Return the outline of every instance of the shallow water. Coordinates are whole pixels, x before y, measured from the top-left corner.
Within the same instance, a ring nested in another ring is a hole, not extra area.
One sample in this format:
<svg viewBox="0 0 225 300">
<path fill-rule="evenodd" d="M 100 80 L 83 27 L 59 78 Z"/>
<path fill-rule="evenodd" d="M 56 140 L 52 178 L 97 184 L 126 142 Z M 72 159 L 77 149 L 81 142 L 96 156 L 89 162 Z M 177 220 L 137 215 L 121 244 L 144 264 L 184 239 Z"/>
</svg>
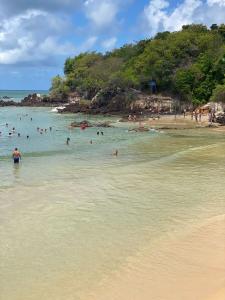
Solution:
<svg viewBox="0 0 225 300">
<path fill-rule="evenodd" d="M 5 108 L 0 110 L 0 123 L 2 134 L 0 138 L 0 270 L 0 300 L 38 299 L 51 300 L 85 299 L 92 289 L 126 264 L 127 260 L 146 247 L 168 237 L 180 236 L 198 223 L 225 213 L 224 205 L 225 141 L 224 133 L 211 132 L 205 129 L 176 131 L 135 133 L 128 132 L 127 124 L 119 124 L 115 118 L 74 115 L 57 115 L 44 108 Z M 111 120 L 116 128 L 103 128 L 104 136 L 96 136 L 97 128 L 92 128 L 82 131 L 78 129 L 67 129 L 72 120 L 80 120 L 85 119 L 92 121 Z M 23 154 L 22 161 L 19 167 L 14 167 L 11 160 L 11 150 L 17 146 Z M 14 126 L 21 136 L 8 137 L 8 132 Z M 42 135 L 35 128 L 48 128 L 53 127 L 52 132 L 48 131 Z M 115 149 L 119 149 L 119 156 L 114 158 L 111 154 Z M 69 147 L 65 142 L 68 136 L 71 140 Z M 9 128 L 5 127 L 5 122 L 9 122 Z"/>
</svg>

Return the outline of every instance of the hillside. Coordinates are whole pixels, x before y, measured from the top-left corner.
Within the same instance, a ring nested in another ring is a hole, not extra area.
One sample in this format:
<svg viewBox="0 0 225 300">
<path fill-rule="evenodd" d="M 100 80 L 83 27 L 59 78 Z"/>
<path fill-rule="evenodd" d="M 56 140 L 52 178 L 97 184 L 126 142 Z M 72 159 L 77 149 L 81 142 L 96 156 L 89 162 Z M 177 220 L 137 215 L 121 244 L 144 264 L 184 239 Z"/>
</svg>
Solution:
<svg viewBox="0 0 225 300">
<path fill-rule="evenodd" d="M 224 80 L 225 70 L 225 24 L 219 25 L 214 24 L 209 28 L 203 25 L 184 25 L 181 31 L 173 32 L 163 32 L 159 33 L 153 38 L 140 41 L 134 44 L 127 44 L 120 48 L 104 54 L 95 52 L 87 52 L 66 60 L 64 67 L 64 77 L 57 76 L 52 79 L 51 97 L 56 98 L 67 99 L 71 93 L 75 93 L 79 95 L 84 99 L 89 100 L 96 99 L 99 106 L 108 106 L 115 99 L 120 102 L 120 107 L 126 107 L 133 99 L 132 93 L 129 92 L 133 89 L 139 90 L 146 94 L 151 93 L 151 89 L 150 82 L 156 82 L 155 92 L 167 96 L 171 96 L 181 102 L 191 104 L 195 106 L 206 103 L 211 99 L 225 101 L 225 84 Z"/>
</svg>

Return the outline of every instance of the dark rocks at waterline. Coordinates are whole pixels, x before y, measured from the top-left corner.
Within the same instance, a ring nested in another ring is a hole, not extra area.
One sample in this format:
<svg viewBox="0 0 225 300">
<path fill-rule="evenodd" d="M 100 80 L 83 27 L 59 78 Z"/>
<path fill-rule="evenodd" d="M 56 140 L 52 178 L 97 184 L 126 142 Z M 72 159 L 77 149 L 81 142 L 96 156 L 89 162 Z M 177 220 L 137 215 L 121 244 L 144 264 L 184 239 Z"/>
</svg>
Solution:
<svg viewBox="0 0 225 300">
<path fill-rule="evenodd" d="M 225 113 L 222 113 L 216 116 L 216 121 L 215 119 L 216 123 L 222 124 L 220 125 L 225 125 Z"/>
<path fill-rule="evenodd" d="M 11 98 L 7 96 L 3 96 L 2 99 L 5 100 L 10 100 Z"/>
<path fill-rule="evenodd" d="M 84 121 L 78 122 L 75 121 L 70 124 L 70 126 L 75 128 L 78 127 L 93 127 L 91 123 L 85 120 Z"/>
<path fill-rule="evenodd" d="M 13 106 L 18 106 L 18 103 L 12 100 L 7 101 L 3 100 L 0 100 L 0 107 Z"/>
<path fill-rule="evenodd" d="M 22 105 L 20 106 L 49 106 L 63 104 L 66 102 L 61 98 L 55 98 L 47 96 L 42 96 L 38 94 L 34 93 L 29 95 L 22 100 L 20 104 Z"/>
<path fill-rule="evenodd" d="M 83 127 L 87 128 L 94 127 L 108 128 L 113 127 L 109 122 L 104 122 L 94 123 L 90 123 L 89 121 L 83 120 L 85 121 L 77 122 L 75 121 L 70 124 L 70 126 L 74 128 Z"/>
<path fill-rule="evenodd" d="M 143 127 L 140 127 L 131 129 L 127 130 L 130 132 L 145 132 L 149 131 L 149 128 Z"/>
</svg>

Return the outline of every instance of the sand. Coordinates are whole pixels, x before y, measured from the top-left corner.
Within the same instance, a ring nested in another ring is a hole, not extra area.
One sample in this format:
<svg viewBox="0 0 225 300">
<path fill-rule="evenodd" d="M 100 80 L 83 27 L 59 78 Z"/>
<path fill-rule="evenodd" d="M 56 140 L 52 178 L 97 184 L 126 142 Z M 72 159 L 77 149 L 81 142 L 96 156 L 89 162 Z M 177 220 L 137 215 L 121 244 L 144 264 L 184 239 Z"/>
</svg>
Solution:
<svg viewBox="0 0 225 300">
<path fill-rule="evenodd" d="M 187 115 L 184 119 L 184 115 L 161 115 L 159 119 L 155 118 L 149 118 L 145 117 L 143 122 L 142 120 L 140 123 L 137 119 L 136 124 L 149 128 L 162 129 L 186 129 L 205 128 L 209 128 L 210 123 L 208 121 L 208 115 L 202 115 L 201 122 L 196 122 L 196 120 L 191 118 L 191 115 Z M 212 123 L 210 129 L 218 131 L 225 132 L 225 126 L 220 126 L 220 124 L 214 123 Z M 130 123 L 135 125 L 135 123 L 131 121 Z"/>
<path fill-rule="evenodd" d="M 225 299 L 225 216 L 221 215 L 209 220 L 205 223 L 194 228 L 184 236 L 174 239 L 174 238 L 162 241 L 156 243 L 151 245 L 127 261 L 125 266 L 111 277 L 103 280 L 96 291 L 92 291 L 88 299 L 97 300 L 182 300 L 220 300 Z"/>
</svg>

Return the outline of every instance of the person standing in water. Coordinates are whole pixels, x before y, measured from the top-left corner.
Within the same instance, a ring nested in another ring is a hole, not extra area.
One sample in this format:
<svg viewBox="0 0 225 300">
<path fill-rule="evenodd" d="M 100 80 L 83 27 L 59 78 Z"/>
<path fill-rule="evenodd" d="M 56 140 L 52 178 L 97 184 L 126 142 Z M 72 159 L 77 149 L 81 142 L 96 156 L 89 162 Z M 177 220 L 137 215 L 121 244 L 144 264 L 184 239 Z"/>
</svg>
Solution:
<svg viewBox="0 0 225 300">
<path fill-rule="evenodd" d="M 70 140 L 69 136 L 66 141 L 66 144 L 69 145 Z"/>
<path fill-rule="evenodd" d="M 15 148 L 13 152 L 12 157 L 14 161 L 14 164 L 18 164 L 20 162 L 21 158 L 21 154 L 18 149 L 19 148 Z"/>
</svg>

